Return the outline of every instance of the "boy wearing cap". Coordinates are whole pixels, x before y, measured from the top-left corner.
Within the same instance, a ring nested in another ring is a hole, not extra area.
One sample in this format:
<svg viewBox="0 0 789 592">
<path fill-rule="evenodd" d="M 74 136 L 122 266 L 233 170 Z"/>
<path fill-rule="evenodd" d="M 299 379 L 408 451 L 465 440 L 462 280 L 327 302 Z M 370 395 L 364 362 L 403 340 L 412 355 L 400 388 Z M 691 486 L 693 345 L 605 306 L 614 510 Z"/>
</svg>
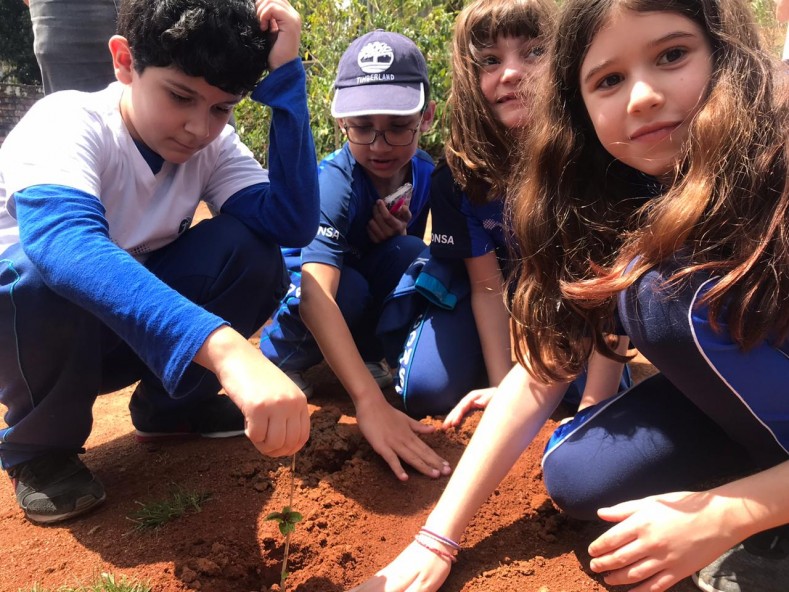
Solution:
<svg viewBox="0 0 789 592">
<path fill-rule="evenodd" d="M 340 59 L 331 111 L 348 140 L 342 148 L 324 159 L 319 166 L 321 217 L 318 232 L 312 243 L 301 251 L 286 254 L 291 272 L 291 287 L 271 325 L 264 328 L 260 345 L 264 354 L 307 390 L 302 373 L 324 357 L 355 403 L 358 424 L 364 436 L 402 481 L 408 478 L 400 459 L 425 474 L 435 477 L 449 473 L 449 466 L 416 435 L 433 430 L 390 406 L 380 388 L 392 383 L 390 372 L 379 365 L 384 352 L 374 332 L 384 299 L 395 287 L 406 269 L 425 247 L 423 240 L 433 160 L 417 147 L 420 134 L 431 127 L 436 105 L 430 100 L 426 61 L 414 43 L 402 34 L 376 30 L 353 41 Z M 383 200 L 408 182 L 411 186 L 410 205 L 389 214 Z"/>
<path fill-rule="evenodd" d="M 13 481 L 18 504 L 32 522 L 51 523 L 77 516 L 105 500 L 104 486 L 77 457 L 92 428 L 92 407 L 97 395 L 140 381 L 130 400 L 131 418 L 140 440 L 194 436 L 221 437 L 245 434 L 262 453 L 277 456 L 294 454 L 309 438 L 309 414 L 304 394 L 247 340 L 274 311 L 288 285 L 279 245 L 305 245 L 313 238 L 318 218 L 317 170 L 306 102 L 305 74 L 299 55 L 301 18 L 285 0 L 122 0 L 117 32 L 109 41 L 117 82 L 96 93 L 65 91 L 49 95 L 36 104 L 11 133 L 0 150 L 0 399 L 7 407 L 7 428 L 0 430 L 0 462 Z M 262 168 L 228 123 L 234 105 L 251 90 L 253 99 L 272 107 L 270 173 Z M 217 216 L 190 227 L 201 198 L 219 212 Z"/>
</svg>

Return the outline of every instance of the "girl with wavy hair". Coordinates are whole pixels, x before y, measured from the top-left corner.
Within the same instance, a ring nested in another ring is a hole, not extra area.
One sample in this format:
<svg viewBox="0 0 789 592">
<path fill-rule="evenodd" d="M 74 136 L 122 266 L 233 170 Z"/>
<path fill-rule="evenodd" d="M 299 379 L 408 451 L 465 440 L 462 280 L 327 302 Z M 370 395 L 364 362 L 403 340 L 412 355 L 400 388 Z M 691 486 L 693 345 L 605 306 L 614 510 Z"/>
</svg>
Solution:
<svg viewBox="0 0 789 592">
<path fill-rule="evenodd" d="M 447 414 L 445 425 L 456 425 L 470 408 L 483 407 L 492 391 L 488 386 L 498 384 L 513 366 L 508 313 L 502 297 L 505 274 L 511 261 L 503 225 L 505 190 L 516 157 L 512 147 L 521 133 L 531 123 L 533 90 L 537 78 L 543 75 L 545 46 L 555 23 L 556 7 L 552 0 L 478 0 L 471 3 L 457 16 L 452 43 L 452 85 L 447 105 L 450 135 L 445 147 L 445 158 L 439 163 L 431 179 L 432 238 L 427 257 L 417 259 L 405 277 L 414 277 L 414 291 L 401 292 L 416 300 L 418 313 L 400 314 L 401 303 L 392 302 L 398 317 L 412 321 L 403 354 L 399 358 L 396 388 L 408 413 L 416 417 Z M 404 338 L 398 333 L 392 340 L 400 346 Z"/>
<path fill-rule="evenodd" d="M 425 304 L 413 323 L 399 362 L 397 389 L 409 414 L 418 417 L 446 414 L 444 427 L 457 426 L 468 411 L 486 406 L 495 389 L 513 366 L 508 312 L 503 297 L 506 276 L 512 267 L 514 245 L 504 226 L 504 197 L 517 154 L 512 148 L 532 124 L 533 102 L 539 99 L 534 89 L 545 72 L 545 48 L 554 26 L 557 9 L 551 0 L 478 0 L 468 5 L 457 17 L 452 44 L 452 85 L 448 103 L 450 135 L 445 150 L 446 157 L 433 174 L 431 185 L 432 238 L 429 258 L 418 258 L 405 277 L 415 277 L 415 291 L 428 298 L 417 300 Z M 585 371 L 575 380 L 564 397 L 569 406 L 577 406 L 580 400 L 596 400 L 599 383 L 587 383 Z M 630 385 L 629 373 L 620 373 L 622 383 L 609 386 L 606 395 Z M 395 298 L 394 311 L 403 310 Z"/>
<path fill-rule="evenodd" d="M 789 568 L 789 500 L 786 496 L 789 468 L 789 243 L 785 89 L 774 87 L 776 63 L 763 52 L 749 6 L 744 0 L 566 0 L 549 60 L 548 92 L 511 198 L 511 221 L 523 256 L 516 274 L 512 310 L 518 364 L 499 386 L 441 499 L 426 521 L 421 545 L 411 546 L 360 590 L 436 590 L 447 575 L 465 526 L 532 439 L 594 351 L 619 362 L 629 339 L 660 371 L 626 392 L 588 406 L 553 434 L 542 461 L 546 486 L 554 501 L 570 515 L 616 523 L 589 546 L 591 571 L 604 573 L 608 585 L 631 585 L 636 592 L 663 592 L 688 575 L 706 592 L 776 591 L 785 589 Z"/>
</svg>

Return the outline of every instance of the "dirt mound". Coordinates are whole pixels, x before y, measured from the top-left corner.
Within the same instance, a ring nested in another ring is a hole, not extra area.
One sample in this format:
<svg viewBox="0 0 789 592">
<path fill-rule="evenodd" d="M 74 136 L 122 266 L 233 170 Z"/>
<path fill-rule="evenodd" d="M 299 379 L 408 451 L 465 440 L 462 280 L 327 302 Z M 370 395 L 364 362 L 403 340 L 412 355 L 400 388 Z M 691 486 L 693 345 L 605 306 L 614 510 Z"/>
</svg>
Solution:
<svg viewBox="0 0 789 592">
<path fill-rule="evenodd" d="M 41 527 L 28 523 L 17 509 L 9 480 L 0 479 L 0 538 L 3 554 L 0 576 L 0 592 L 30 591 L 36 583 L 46 589 L 94 583 L 102 572 L 149 583 L 154 591 L 253 592 L 277 590 L 285 542 L 275 523 L 263 519 L 287 504 L 291 477 L 289 460 L 265 459 L 243 438 L 146 445 L 135 443 L 127 409 L 131 388 L 100 398 L 95 407 L 95 427 L 83 459 L 106 485 L 107 504 L 83 518 L 59 526 Z M 310 443 L 297 456 L 294 506 L 304 517 L 292 537 L 286 589 L 304 592 L 340 592 L 364 580 L 398 554 L 416 532 L 446 483 L 413 474 L 408 482 L 400 484 L 363 439 L 355 423 L 348 398 L 324 367 L 309 373 L 318 386 L 311 404 L 312 428 Z M 541 481 L 540 454 L 554 422 L 545 427 L 467 530 L 460 559 L 442 590 L 449 592 L 590 592 L 624 589 L 609 587 L 587 570 L 586 546 L 603 528 L 599 525 L 573 521 L 557 511 L 547 496 Z M 156 530 L 138 530 L 129 518 L 144 503 L 166 499 L 175 487 L 211 495 L 199 512 L 190 512 Z M 427 442 L 455 464 L 479 419 L 476 414 L 457 431 L 428 435 Z M 695 588 L 686 581 L 673 590 L 689 592 Z"/>
</svg>

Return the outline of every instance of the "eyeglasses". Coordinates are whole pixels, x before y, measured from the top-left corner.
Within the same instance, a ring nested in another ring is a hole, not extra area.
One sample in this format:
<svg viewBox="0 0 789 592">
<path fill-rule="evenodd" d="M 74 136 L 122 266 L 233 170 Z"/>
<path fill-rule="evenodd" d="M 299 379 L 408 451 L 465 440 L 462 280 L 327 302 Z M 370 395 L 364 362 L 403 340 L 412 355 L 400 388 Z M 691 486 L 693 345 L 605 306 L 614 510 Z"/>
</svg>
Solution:
<svg viewBox="0 0 789 592">
<path fill-rule="evenodd" d="M 397 128 L 385 130 L 377 130 L 370 126 L 364 126 L 344 125 L 343 128 L 348 139 L 351 143 L 361 145 L 372 145 L 379 136 L 382 136 L 386 144 L 395 147 L 407 146 L 413 142 L 415 135 L 419 129 L 419 125 L 413 129 L 409 128 Z"/>
</svg>

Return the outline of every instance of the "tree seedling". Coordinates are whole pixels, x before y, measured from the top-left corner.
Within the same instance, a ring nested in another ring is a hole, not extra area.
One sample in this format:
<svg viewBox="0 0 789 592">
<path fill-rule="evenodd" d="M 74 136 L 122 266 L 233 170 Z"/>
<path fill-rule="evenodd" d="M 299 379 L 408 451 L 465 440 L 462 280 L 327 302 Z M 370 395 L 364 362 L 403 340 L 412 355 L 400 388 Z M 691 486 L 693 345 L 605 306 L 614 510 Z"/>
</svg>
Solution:
<svg viewBox="0 0 789 592">
<path fill-rule="evenodd" d="M 280 584 L 280 589 L 285 590 L 285 581 L 290 574 L 287 570 L 287 565 L 289 553 L 289 547 L 291 535 L 295 530 L 296 524 L 302 520 L 303 516 L 298 512 L 292 509 L 295 486 L 295 455 L 291 458 L 290 488 L 289 501 L 287 505 L 283 507 L 282 511 L 270 513 L 265 519 L 267 521 L 273 521 L 277 522 L 279 530 L 285 538 L 285 542 Z"/>
</svg>

